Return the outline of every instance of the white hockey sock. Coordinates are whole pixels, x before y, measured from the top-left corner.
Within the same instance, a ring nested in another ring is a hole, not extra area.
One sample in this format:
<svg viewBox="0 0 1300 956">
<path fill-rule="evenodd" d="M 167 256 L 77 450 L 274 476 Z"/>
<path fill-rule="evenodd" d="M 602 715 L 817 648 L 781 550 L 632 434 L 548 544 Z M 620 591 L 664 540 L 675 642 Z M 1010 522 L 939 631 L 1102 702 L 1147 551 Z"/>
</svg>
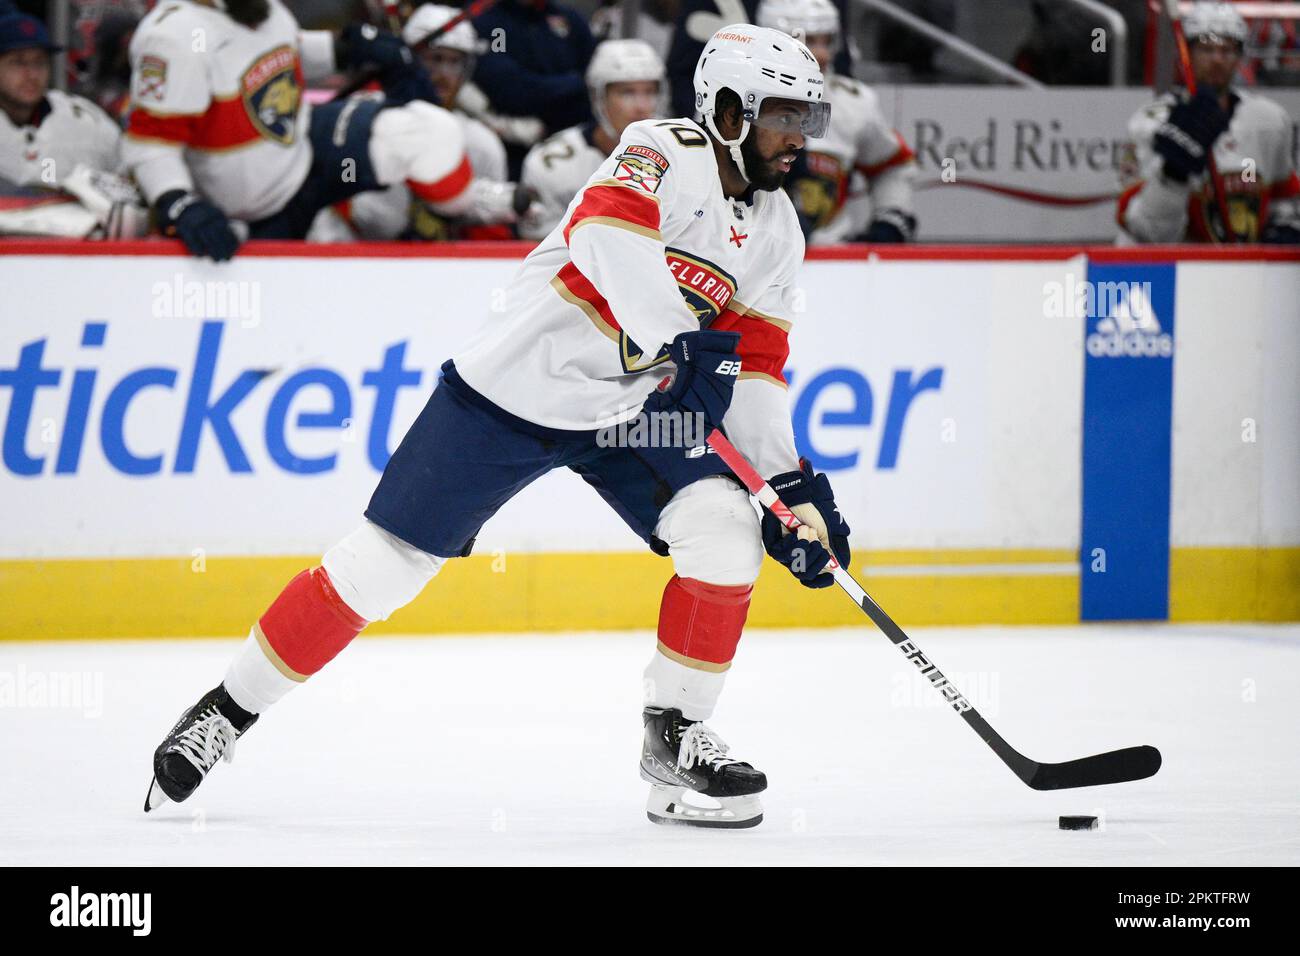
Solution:
<svg viewBox="0 0 1300 956">
<path fill-rule="evenodd" d="M 673 660 L 656 650 L 643 676 L 645 706 L 680 709 L 687 720 L 694 721 L 706 720 L 711 717 L 725 682 L 726 672 L 696 669 Z"/>
<path fill-rule="evenodd" d="M 242 708 L 252 713 L 262 713 L 300 683 L 284 675 L 269 658 L 260 645 L 255 627 L 232 661 L 222 683 L 233 701 Z"/>
</svg>

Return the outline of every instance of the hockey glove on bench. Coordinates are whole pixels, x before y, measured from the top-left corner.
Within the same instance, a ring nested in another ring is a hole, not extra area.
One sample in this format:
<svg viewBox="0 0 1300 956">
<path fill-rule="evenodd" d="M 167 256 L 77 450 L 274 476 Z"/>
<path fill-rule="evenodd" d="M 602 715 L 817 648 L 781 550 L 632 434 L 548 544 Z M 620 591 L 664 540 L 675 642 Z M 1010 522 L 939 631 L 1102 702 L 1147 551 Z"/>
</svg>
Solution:
<svg viewBox="0 0 1300 956">
<path fill-rule="evenodd" d="M 177 188 L 159 197 L 155 205 L 157 223 L 160 231 L 168 237 L 180 237 L 191 254 L 220 262 L 232 259 L 241 242 L 226 216 L 219 208 L 195 194 Z"/>
<path fill-rule="evenodd" d="M 802 458 L 800 471 L 781 474 L 769 480 L 771 487 L 802 523 L 816 533 L 816 540 L 806 540 L 790 532 L 770 513 L 765 511 L 762 518 L 762 538 L 768 554 L 787 567 L 804 586 L 811 588 L 828 587 L 834 583 L 831 575 L 822 573 L 830 562 L 831 552 L 842 567 L 848 568 L 850 560 L 848 537 L 850 529 L 835 506 L 829 479 L 824 473 L 815 473 L 807 460 Z"/>
</svg>

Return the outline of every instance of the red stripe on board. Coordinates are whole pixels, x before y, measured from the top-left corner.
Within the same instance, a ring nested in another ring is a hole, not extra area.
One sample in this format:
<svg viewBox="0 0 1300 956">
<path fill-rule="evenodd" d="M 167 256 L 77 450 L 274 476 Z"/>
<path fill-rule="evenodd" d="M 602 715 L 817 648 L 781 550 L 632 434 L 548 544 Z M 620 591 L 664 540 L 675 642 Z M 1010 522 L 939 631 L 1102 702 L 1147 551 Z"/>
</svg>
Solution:
<svg viewBox="0 0 1300 956">
<path fill-rule="evenodd" d="M 854 243 L 836 246 L 810 247 L 805 258 L 810 261 L 1062 261 L 1081 256 L 1108 262 L 1172 262 L 1185 261 L 1272 262 L 1300 262 L 1300 248 L 1284 246 L 1203 246 L 1195 244 L 1173 244 L 1127 247 L 1105 245 L 879 244 Z M 538 245 L 530 241 L 463 241 L 430 243 L 410 242 L 357 242 L 326 244 L 289 240 L 252 240 L 241 246 L 237 257 L 328 259 L 522 259 Z M 111 241 L 26 237 L 0 239 L 0 256 L 84 256 L 88 257 L 149 256 L 189 257 L 180 241 L 159 238 Z"/>
</svg>

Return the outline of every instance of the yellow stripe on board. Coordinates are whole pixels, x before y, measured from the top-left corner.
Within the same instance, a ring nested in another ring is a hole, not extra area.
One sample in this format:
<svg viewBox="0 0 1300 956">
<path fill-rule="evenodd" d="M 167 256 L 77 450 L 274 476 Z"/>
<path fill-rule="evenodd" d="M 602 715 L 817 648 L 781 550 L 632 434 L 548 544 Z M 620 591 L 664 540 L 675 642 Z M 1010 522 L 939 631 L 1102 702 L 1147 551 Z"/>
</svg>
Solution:
<svg viewBox="0 0 1300 956">
<path fill-rule="evenodd" d="M 1231 620 L 1300 621 L 1300 548 L 1172 548 L 1170 560 L 1170 621 L 1226 621 Z"/>
<path fill-rule="evenodd" d="M 287 581 L 319 559 L 304 557 L 209 558 L 199 567 L 187 559 L 0 560 L 0 640 L 208 636 L 243 637 Z M 568 553 L 484 555 L 451 561 L 416 601 L 366 633 L 417 634 L 654 628 L 663 586 L 672 573 L 671 561 L 646 553 Z M 950 550 L 856 552 L 853 568 L 872 594 L 903 626 L 982 624 L 1070 624 L 1079 620 L 1078 575 L 1067 568 L 1076 558 L 1070 550 Z M 1171 570 L 1171 618 L 1175 620 L 1300 620 L 1300 550 L 1296 549 L 1174 549 Z M 800 587 L 783 568 L 766 561 L 748 621 L 756 627 L 816 627 L 864 623 L 862 614 L 833 590 L 813 591 Z M 1006 566 L 1027 565 L 1022 573 Z"/>
</svg>

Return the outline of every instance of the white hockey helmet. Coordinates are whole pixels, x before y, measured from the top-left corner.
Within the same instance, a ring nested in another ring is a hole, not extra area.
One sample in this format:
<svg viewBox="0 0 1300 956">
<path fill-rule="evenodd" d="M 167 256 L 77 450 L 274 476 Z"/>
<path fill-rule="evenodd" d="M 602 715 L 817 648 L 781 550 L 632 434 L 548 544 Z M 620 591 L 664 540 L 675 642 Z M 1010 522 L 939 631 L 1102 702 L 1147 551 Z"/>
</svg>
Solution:
<svg viewBox="0 0 1300 956">
<path fill-rule="evenodd" d="M 823 137 L 829 124 L 830 105 L 824 96 L 824 79 L 816 60 L 803 43 L 778 30 L 747 24 L 732 24 L 719 29 L 706 43 L 694 72 L 695 104 L 704 124 L 719 142 L 727 146 L 742 175 L 748 181 L 740 146 L 754 123 L 766 125 L 761 116 L 764 100 L 779 99 L 808 105 L 810 109 L 798 115 L 799 131 L 810 137 Z M 737 138 L 727 140 L 718 130 L 715 120 L 717 94 L 723 89 L 729 89 L 739 97 L 742 109 L 742 126 Z"/>
<path fill-rule="evenodd" d="M 401 37 L 408 46 L 416 46 L 463 11 L 453 7 L 437 4 L 425 4 L 416 9 L 403 27 Z M 459 51 L 473 57 L 480 51 L 477 33 L 467 17 L 437 39 L 433 45 Z"/>
<path fill-rule="evenodd" d="M 1205 37 L 1223 40 L 1231 40 L 1243 45 L 1246 41 L 1248 31 L 1246 22 L 1232 3 L 1203 0 L 1195 4 L 1183 18 L 1182 23 L 1184 33 L 1189 42 Z"/>
<path fill-rule="evenodd" d="M 829 35 L 840 36 L 841 26 L 839 11 L 830 0 L 762 0 L 757 9 L 756 20 L 758 25 L 780 31 L 802 41 L 809 35 Z"/>
<path fill-rule="evenodd" d="M 652 46 L 642 39 L 610 39 L 602 42 L 596 47 L 585 75 L 585 79 L 593 111 L 599 123 L 611 137 L 617 138 L 618 133 L 610 124 L 605 106 L 605 94 L 608 84 L 626 82 L 651 81 L 660 83 L 661 101 L 664 97 L 666 82 L 665 65 Z M 656 112 L 662 116 L 662 104 Z"/>
</svg>

